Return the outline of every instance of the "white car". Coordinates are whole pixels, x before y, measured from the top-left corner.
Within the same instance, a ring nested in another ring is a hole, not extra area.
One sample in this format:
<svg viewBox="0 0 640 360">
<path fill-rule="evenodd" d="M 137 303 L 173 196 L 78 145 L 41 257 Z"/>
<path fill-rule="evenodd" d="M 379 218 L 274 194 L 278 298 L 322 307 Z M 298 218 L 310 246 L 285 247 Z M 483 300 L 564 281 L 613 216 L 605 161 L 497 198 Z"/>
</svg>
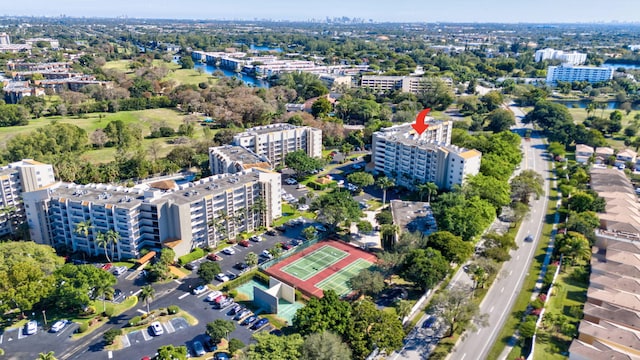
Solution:
<svg viewBox="0 0 640 360">
<path fill-rule="evenodd" d="M 215 277 L 218 281 L 222 282 L 226 282 L 230 280 L 228 276 L 227 275 L 223 273 L 220 273 L 215 276 Z"/>
<path fill-rule="evenodd" d="M 124 273 L 128 270 L 126 266 L 119 266 L 121 267 L 116 267 L 113 273 L 114 273 L 115 276 L 118 276 Z"/>
<path fill-rule="evenodd" d="M 162 326 L 159 321 L 155 321 L 150 324 L 150 327 L 154 335 L 157 336 L 162 335 L 164 332 L 164 330 Z"/>
<path fill-rule="evenodd" d="M 232 255 L 235 254 L 235 250 L 231 247 L 228 247 L 224 249 L 223 248 L 222 252 L 228 255 Z"/>
<path fill-rule="evenodd" d="M 30 320 L 26 325 L 25 330 L 25 334 L 28 335 L 32 335 L 36 333 L 37 331 L 37 322 L 33 320 Z"/>
<path fill-rule="evenodd" d="M 306 204 L 303 204 L 298 206 L 298 210 L 303 211 L 308 211 L 310 207 Z"/>
<path fill-rule="evenodd" d="M 294 185 L 297 184 L 297 180 L 296 180 L 292 178 L 289 178 L 285 180 L 285 184 L 286 183 L 290 185 Z"/>
<path fill-rule="evenodd" d="M 192 292 L 194 295 L 198 295 L 202 294 L 208 290 L 208 287 L 204 285 L 199 285 L 199 286 L 193 289 Z"/>
<path fill-rule="evenodd" d="M 214 301 L 214 300 L 220 296 L 222 296 L 222 293 L 223 292 L 215 290 L 217 291 L 213 291 L 207 295 L 206 300 L 210 302 Z"/>
<path fill-rule="evenodd" d="M 53 324 L 50 330 L 52 332 L 56 333 L 63 329 L 67 324 L 67 320 L 59 320 Z"/>
<path fill-rule="evenodd" d="M 267 250 L 263 250 L 262 254 L 261 252 L 261 256 L 262 256 L 268 259 L 272 259 L 273 257 L 273 255 Z"/>
</svg>

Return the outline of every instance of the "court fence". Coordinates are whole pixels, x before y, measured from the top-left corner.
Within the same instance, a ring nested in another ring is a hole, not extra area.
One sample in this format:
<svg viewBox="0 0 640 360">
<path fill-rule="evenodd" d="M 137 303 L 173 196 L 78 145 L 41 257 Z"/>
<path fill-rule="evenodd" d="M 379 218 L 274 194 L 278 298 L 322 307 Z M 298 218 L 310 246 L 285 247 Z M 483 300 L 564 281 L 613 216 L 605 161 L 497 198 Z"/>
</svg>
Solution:
<svg viewBox="0 0 640 360">
<path fill-rule="evenodd" d="M 319 235 L 314 239 L 305 241 L 289 250 L 285 252 L 280 256 L 276 258 L 269 260 L 265 262 L 260 265 L 260 269 L 265 270 L 281 262 L 289 257 L 302 251 L 315 244 L 322 239 Z"/>
</svg>

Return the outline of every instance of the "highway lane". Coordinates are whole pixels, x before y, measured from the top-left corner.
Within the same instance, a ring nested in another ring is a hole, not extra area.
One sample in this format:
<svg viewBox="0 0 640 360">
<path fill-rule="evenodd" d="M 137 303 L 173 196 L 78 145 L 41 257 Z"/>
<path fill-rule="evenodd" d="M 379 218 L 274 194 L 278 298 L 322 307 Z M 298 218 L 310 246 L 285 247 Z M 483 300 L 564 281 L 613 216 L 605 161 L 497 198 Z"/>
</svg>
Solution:
<svg viewBox="0 0 640 360">
<path fill-rule="evenodd" d="M 514 301 L 521 290 L 522 285 L 532 261 L 541 233 L 544 222 L 548 199 L 549 179 L 552 175 L 549 169 L 549 159 L 546 154 L 543 138 L 534 132 L 530 140 L 521 142 L 524 154 L 521 170 L 531 169 L 541 173 L 545 181 L 544 187 L 545 193 L 540 199 L 532 201 L 530 214 L 523 221 L 516 237 L 519 248 L 511 252 L 511 259 L 504 263 L 501 274 L 492 286 L 480 306 L 480 311 L 487 314 L 489 326 L 482 328 L 475 332 L 466 334 L 457 344 L 454 351 L 449 358 L 458 360 L 473 359 L 486 359 L 488 352 L 496 340 L 513 306 Z M 516 130 L 522 134 L 526 129 L 520 121 L 524 115 L 518 107 L 510 106 L 517 119 Z M 524 242 L 524 238 L 531 234 L 535 240 L 530 243 Z"/>
</svg>

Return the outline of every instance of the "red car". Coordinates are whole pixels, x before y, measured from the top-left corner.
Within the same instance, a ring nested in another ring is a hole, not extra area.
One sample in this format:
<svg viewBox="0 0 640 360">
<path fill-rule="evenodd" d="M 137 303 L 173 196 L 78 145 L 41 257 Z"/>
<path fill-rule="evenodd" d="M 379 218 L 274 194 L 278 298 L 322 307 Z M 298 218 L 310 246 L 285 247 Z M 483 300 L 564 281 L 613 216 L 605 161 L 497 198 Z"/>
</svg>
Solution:
<svg viewBox="0 0 640 360">
<path fill-rule="evenodd" d="M 106 263 L 108 264 L 104 264 L 102 267 L 103 270 L 109 271 L 113 265 L 111 264 L 113 263 Z"/>
<path fill-rule="evenodd" d="M 283 250 L 290 250 L 292 247 L 293 246 L 285 242 L 281 242 L 280 244 Z"/>
<path fill-rule="evenodd" d="M 245 247 L 249 247 L 250 245 L 249 241 L 247 240 L 243 240 L 239 242 L 239 245 Z"/>
<path fill-rule="evenodd" d="M 211 253 L 207 255 L 207 259 L 213 261 L 217 261 L 222 260 L 222 257 L 214 253 Z"/>
</svg>

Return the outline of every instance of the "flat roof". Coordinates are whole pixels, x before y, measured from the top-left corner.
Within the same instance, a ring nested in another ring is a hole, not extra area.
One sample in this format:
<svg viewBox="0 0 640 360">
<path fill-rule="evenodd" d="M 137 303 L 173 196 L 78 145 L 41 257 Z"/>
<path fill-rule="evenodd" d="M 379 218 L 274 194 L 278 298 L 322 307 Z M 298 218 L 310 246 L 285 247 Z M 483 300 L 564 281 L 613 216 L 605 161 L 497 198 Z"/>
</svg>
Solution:
<svg viewBox="0 0 640 360">
<path fill-rule="evenodd" d="M 253 164 L 265 162 L 266 160 L 248 149 L 242 146 L 236 145 L 223 145 L 225 146 L 213 147 L 208 150 L 211 152 L 217 152 L 224 155 L 232 161 L 239 162 L 245 164 Z"/>
<path fill-rule="evenodd" d="M 425 233 L 429 233 L 437 231 L 437 226 L 429 202 L 416 202 L 410 201 L 392 200 L 390 202 L 390 206 L 394 223 L 402 230 L 411 231 L 409 232 L 418 231 Z"/>
<path fill-rule="evenodd" d="M 287 130 L 302 129 L 312 129 L 311 127 L 305 126 L 296 126 L 291 124 L 285 123 L 276 123 L 268 125 L 250 128 L 243 132 L 236 135 L 237 137 L 241 137 L 253 135 L 267 134 L 269 133 Z"/>
</svg>

